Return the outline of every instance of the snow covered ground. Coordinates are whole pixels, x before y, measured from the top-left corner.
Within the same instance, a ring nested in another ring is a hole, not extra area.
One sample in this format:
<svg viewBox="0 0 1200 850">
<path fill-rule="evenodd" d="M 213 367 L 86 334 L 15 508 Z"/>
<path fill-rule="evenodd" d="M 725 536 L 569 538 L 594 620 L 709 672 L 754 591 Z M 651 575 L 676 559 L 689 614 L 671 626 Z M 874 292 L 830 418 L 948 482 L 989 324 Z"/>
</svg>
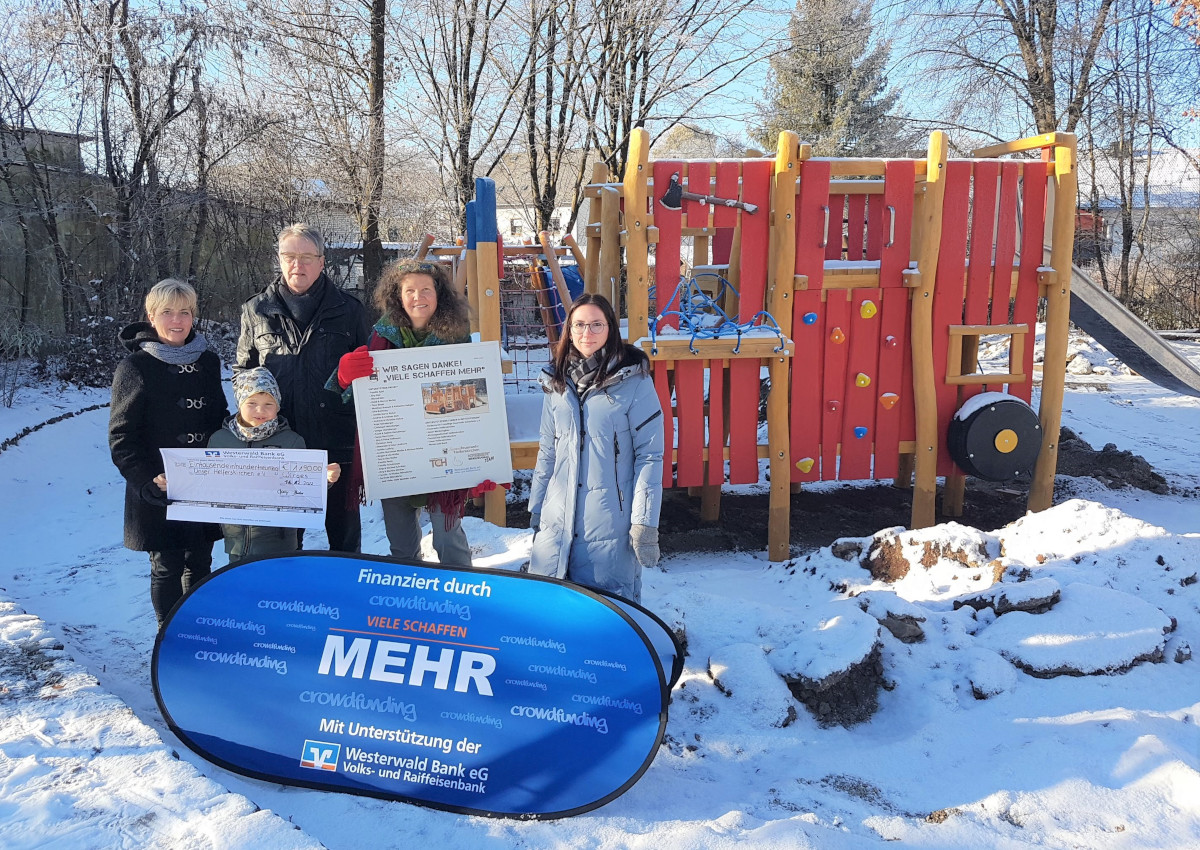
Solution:
<svg viewBox="0 0 1200 850">
<path fill-rule="evenodd" d="M 827 548 L 771 565 L 762 551 L 675 555 L 645 577 L 644 604 L 686 629 L 690 655 L 672 698 L 664 745 L 639 783 L 605 807 L 570 819 L 530 823 L 461 816 L 393 802 L 274 785 L 234 775 L 198 757 L 174 740 L 156 709 L 149 670 L 154 634 L 146 557 L 121 547 L 122 484 L 107 453 L 105 392 L 27 388 L 0 416 L 0 442 L 58 416 L 84 411 L 33 431 L 0 453 L 2 561 L 0 565 L 0 848 L 394 848 L 414 846 L 465 848 L 863 848 L 883 845 L 928 848 L 1193 848 L 1200 845 L 1200 479 L 1200 401 L 1171 394 L 1119 369 L 1099 347 L 1082 338 L 1073 345 L 1103 373 L 1085 376 L 1106 386 L 1068 388 L 1063 422 L 1096 447 L 1110 442 L 1144 456 L 1173 486 L 1169 495 L 1106 488 L 1090 479 L 1073 480 L 1076 498 L 988 533 L 952 524 L 890 535 L 915 566 L 894 584 L 874 580 L 854 556 L 845 561 Z M 850 728 L 822 726 L 786 688 L 781 671 L 817 676 L 856 655 L 878 634 L 885 685 L 873 718 Z M 530 533 L 465 520 L 478 565 L 513 570 L 529 557 Z M 971 594 L 1013 599 L 1056 590 L 1060 601 L 1044 614 L 956 605 Z M 920 624 L 925 640 L 904 644 L 876 622 L 888 611 Z M 379 508 L 364 511 L 364 550 L 386 552 Z M 1093 675 L 1033 676 L 1066 667 Z M 1199 365 L 1200 345 L 1179 344 Z M 943 554 L 918 565 L 926 549 Z"/>
</svg>

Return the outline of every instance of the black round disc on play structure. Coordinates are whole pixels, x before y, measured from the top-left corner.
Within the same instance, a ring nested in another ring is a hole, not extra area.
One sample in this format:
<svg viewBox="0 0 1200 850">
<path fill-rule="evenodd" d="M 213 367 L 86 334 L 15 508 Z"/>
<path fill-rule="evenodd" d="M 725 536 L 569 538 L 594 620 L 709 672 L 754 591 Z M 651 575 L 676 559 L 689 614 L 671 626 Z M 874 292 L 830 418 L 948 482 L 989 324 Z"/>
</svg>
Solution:
<svg viewBox="0 0 1200 850">
<path fill-rule="evenodd" d="M 969 400 L 950 422 L 947 433 L 947 447 L 955 463 L 968 474 L 987 481 L 1007 481 L 1029 476 L 1039 452 L 1042 438 L 1039 419 L 1035 411 L 1021 399 L 1002 393 L 984 393 Z"/>
</svg>

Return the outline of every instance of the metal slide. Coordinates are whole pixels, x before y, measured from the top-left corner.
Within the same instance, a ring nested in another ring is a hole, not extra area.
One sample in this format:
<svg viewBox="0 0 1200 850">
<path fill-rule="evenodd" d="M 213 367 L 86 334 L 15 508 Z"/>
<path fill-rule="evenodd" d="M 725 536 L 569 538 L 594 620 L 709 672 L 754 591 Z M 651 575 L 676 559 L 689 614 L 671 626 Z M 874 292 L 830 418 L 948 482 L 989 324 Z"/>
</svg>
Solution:
<svg viewBox="0 0 1200 850">
<path fill-rule="evenodd" d="M 1200 372 L 1155 332 L 1129 311 L 1113 296 L 1095 283 L 1076 266 L 1072 267 L 1070 319 L 1134 371 L 1157 385 L 1175 392 L 1200 398 Z"/>
</svg>

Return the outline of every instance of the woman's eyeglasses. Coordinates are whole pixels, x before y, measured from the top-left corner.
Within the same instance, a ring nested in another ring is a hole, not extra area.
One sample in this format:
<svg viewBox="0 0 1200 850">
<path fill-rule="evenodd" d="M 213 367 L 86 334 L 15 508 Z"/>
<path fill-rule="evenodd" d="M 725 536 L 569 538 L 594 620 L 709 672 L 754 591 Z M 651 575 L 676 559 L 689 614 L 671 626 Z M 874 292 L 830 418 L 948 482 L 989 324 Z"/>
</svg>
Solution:
<svg viewBox="0 0 1200 850">
<path fill-rule="evenodd" d="M 594 334 L 598 334 L 606 330 L 608 326 L 607 322 L 599 321 L 589 323 L 576 321 L 571 323 L 571 331 L 577 334 L 583 334 L 586 330 Z"/>
</svg>

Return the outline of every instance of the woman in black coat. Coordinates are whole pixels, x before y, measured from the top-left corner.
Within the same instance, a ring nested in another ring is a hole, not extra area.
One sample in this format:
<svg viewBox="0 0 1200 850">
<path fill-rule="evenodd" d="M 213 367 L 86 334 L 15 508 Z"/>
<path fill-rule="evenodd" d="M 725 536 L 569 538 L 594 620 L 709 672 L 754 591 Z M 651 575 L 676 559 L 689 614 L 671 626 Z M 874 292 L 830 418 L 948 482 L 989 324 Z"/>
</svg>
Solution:
<svg viewBox="0 0 1200 850">
<path fill-rule="evenodd" d="M 210 573 L 213 542 L 221 536 L 218 525 L 167 520 L 164 469 L 160 448 L 204 448 L 229 412 L 220 379 L 220 359 L 208 349 L 206 339 L 192 328 L 198 302 L 194 289 L 185 282 L 169 279 L 154 285 L 145 301 L 148 322 L 137 322 L 121 330 L 120 339 L 132 353 L 117 367 L 113 379 L 109 437 L 112 460 L 126 481 L 123 545 L 132 550 L 148 552 L 151 564 L 151 600 L 160 628 L 171 609 L 192 584 Z"/>
</svg>

